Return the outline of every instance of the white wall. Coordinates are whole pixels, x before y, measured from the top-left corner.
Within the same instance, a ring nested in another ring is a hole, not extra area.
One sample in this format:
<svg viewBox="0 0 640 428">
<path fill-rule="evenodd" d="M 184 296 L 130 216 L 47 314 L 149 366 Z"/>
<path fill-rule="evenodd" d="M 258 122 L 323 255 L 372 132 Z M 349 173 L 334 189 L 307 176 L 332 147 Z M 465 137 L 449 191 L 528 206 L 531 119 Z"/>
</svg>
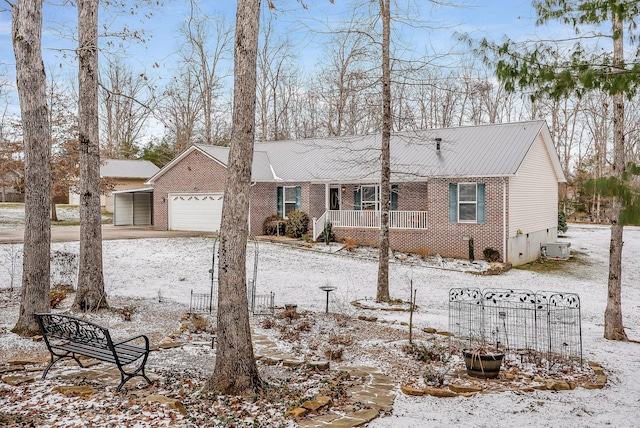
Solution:
<svg viewBox="0 0 640 428">
<path fill-rule="evenodd" d="M 508 247 L 509 251 L 509 261 L 514 265 L 526 263 L 537 259 L 540 255 L 540 243 L 555 242 L 557 235 L 558 194 L 558 178 L 555 173 L 550 157 L 541 134 L 532 145 L 522 164 L 514 177 L 510 178 L 509 189 Z"/>
</svg>

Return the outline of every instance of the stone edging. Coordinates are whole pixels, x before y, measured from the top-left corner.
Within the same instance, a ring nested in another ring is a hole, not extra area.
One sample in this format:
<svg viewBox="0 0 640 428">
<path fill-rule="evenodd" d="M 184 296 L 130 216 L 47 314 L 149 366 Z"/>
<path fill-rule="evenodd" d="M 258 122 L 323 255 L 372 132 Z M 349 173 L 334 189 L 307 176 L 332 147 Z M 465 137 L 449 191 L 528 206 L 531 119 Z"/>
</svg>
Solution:
<svg viewBox="0 0 640 428">
<path fill-rule="evenodd" d="M 597 362 L 589 361 L 589 365 L 596 375 L 596 381 L 594 382 L 579 384 L 575 382 L 558 379 L 545 379 L 538 376 L 532 380 L 538 384 L 514 389 L 521 392 L 533 392 L 537 390 L 562 391 L 573 390 L 577 387 L 591 390 L 596 389 L 602 389 L 606 385 L 607 377 L 602 367 Z M 417 396 L 421 396 L 428 395 L 438 397 L 470 397 L 478 393 L 484 394 L 504 392 L 514 390 L 513 388 L 486 388 L 477 384 L 471 385 L 449 384 L 445 387 L 441 388 L 430 387 L 424 388 L 416 388 L 408 386 L 401 386 L 402 393 L 406 395 Z M 487 383 L 494 385 L 497 381 L 483 381 Z"/>
</svg>

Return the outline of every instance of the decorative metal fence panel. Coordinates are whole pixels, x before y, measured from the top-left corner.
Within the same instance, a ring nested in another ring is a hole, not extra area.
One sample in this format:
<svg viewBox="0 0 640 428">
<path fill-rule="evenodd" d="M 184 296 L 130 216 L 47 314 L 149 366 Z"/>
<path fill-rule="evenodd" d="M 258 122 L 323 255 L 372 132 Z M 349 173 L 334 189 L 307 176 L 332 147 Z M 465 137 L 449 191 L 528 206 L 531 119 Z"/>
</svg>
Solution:
<svg viewBox="0 0 640 428">
<path fill-rule="evenodd" d="M 474 342 L 478 342 L 484 346 L 498 348 L 513 352 L 532 350 L 547 354 L 547 358 L 551 361 L 554 357 L 582 359 L 582 345 L 580 303 L 579 297 L 576 293 L 534 292 L 526 290 L 462 288 L 452 288 L 449 295 L 449 330 L 457 337 Z"/>
<path fill-rule="evenodd" d="M 247 298 L 249 310 L 253 314 L 274 313 L 274 292 L 268 294 L 262 295 L 256 295 L 256 284 L 258 260 L 258 244 L 256 238 L 250 235 L 250 239 L 247 249 Z M 209 269 L 211 284 L 209 293 L 195 293 L 191 291 L 190 307 L 189 313 L 212 313 L 217 307 L 218 285 L 217 270 L 217 262 L 216 257 L 218 245 L 218 239 L 216 238 L 213 245 L 211 270 Z"/>
<path fill-rule="evenodd" d="M 273 314 L 274 310 L 274 301 L 275 295 L 273 292 L 263 295 L 256 294 L 256 285 L 254 280 L 248 280 L 247 289 L 247 298 L 249 310 L 252 314 L 263 314 L 268 313 Z M 190 308 L 189 313 L 211 313 L 217 309 L 218 281 L 214 279 L 211 289 L 211 293 L 195 293 L 191 290 Z"/>
</svg>

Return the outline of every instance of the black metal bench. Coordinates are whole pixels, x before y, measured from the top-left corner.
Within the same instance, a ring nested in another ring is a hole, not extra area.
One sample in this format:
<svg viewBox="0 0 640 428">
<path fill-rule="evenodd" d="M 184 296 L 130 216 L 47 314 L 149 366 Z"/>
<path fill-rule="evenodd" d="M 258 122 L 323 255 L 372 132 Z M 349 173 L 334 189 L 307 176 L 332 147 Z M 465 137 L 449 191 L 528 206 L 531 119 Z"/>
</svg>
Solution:
<svg viewBox="0 0 640 428">
<path fill-rule="evenodd" d="M 151 385 L 151 381 L 146 375 L 144 369 L 150 351 L 148 338 L 143 335 L 136 336 L 120 342 L 113 343 L 108 330 L 100 326 L 84 320 L 61 314 L 44 313 L 35 315 L 45 342 L 51 354 L 51 360 L 43 374 L 43 380 L 54 363 L 64 358 L 72 358 L 82 367 L 84 367 L 78 358 L 80 355 L 116 365 L 121 375 L 121 381 L 116 390 L 119 392 L 124 384 L 133 377 L 141 376 Z M 142 360 L 127 371 L 124 367 L 130 365 L 138 360 Z M 138 346 L 131 343 L 137 340 L 139 343 L 144 342 L 144 346 Z"/>
</svg>

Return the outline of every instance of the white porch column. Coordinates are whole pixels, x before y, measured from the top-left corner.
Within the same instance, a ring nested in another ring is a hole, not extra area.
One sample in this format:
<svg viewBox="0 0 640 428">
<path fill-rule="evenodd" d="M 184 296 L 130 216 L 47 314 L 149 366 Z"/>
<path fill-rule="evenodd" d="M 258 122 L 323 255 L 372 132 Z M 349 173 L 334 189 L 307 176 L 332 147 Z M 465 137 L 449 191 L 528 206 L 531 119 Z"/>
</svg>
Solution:
<svg viewBox="0 0 640 428">
<path fill-rule="evenodd" d="M 330 183 L 326 182 L 328 183 L 325 183 L 325 212 L 328 211 L 329 211 L 330 205 Z"/>
</svg>

